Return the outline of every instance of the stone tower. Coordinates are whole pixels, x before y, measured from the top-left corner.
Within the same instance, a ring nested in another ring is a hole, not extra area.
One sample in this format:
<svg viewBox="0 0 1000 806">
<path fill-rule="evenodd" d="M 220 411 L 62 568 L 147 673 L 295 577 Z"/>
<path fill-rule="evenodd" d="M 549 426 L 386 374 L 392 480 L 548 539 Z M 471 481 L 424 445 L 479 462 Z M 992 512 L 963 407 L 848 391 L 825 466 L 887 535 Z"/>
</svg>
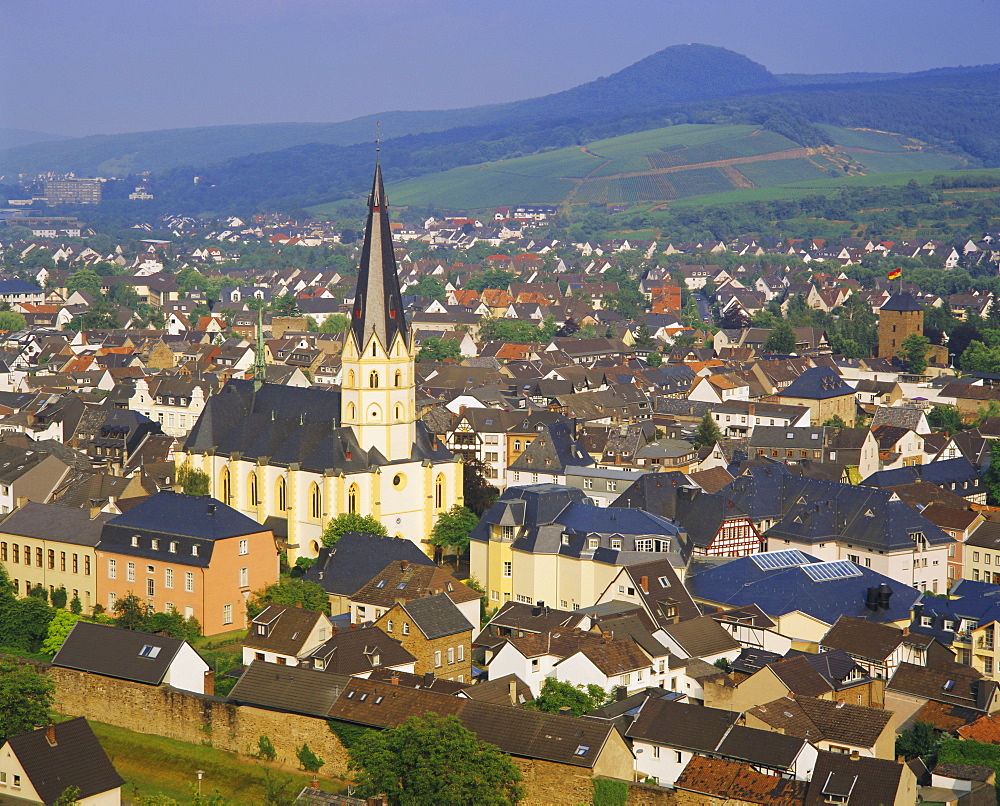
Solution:
<svg viewBox="0 0 1000 806">
<path fill-rule="evenodd" d="M 878 356 L 890 359 L 898 353 L 904 340 L 912 334 L 923 335 L 923 326 L 924 312 L 922 307 L 909 292 L 901 292 L 893 295 L 879 310 L 879 339 Z"/>
</svg>

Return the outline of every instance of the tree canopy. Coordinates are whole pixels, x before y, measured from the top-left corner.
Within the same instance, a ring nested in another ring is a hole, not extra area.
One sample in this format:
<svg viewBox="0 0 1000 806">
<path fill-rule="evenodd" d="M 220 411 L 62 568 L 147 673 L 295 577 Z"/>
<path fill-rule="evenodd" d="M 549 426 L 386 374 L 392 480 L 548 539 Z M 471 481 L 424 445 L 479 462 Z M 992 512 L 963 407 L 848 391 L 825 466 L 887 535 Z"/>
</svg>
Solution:
<svg viewBox="0 0 1000 806">
<path fill-rule="evenodd" d="M 599 686 L 592 684 L 586 686 L 574 684 L 549 677 L 545 679 L 540 695 L 526 706 L 531 709 L 553 713 L 567 713 L 573 716 L 579 717 L 604 705 L 610 700 L 611 695 Z M 567 707 L 569 711 L 562 711 Z"/>
<path fill-rule="evenodd" d="M 374 516 L 348 512 L 339 514 L 329 522 L 322 536 L 322 542 L 324 546 L 332 546 L 345 534 L 349 532 L 357 532 L 382 536 L 388 536 L 387 528 Z"/>
<path fill-rule="evenodd" d="M 481 741 L 461 724 L 457 717 L 428 713 L 422 716 L 412 716 L 396 728 L 366 734 L 349 751 L 349 767 L 355 774 L 357 792 L 362 798 L 384 793 L 392 806 L 437 806 L 441 804 L 476 804 L 480 806 L 501 806 L 518 803 L 523 796 L 520 772 L 509 756 L 494 746 Z"/>
<path fill-rule="evenodd" d="M 53 683 L 29 665 L 7 660 L 0 662 L 0 742 L 8 738 L 33 730 L 36 726 L 49 724 L 51 718 L 49 710 L 53 703 L 54 687 Z"/>
<path fill-rule="evenodd" d="M 722 433 L 712 416 L 710 411 L 707 410 L 695 431 L 694 439 L 693 443 L 695 448 L 708 447 L 714 446 L 718 442 L 723 439 Z"/>
<path fill-rule="evenodd" d="M 450 548 L 458 555 L 464 554 L 469 544 L 469 535 L 478 523 L 478 518 L 471 510 L 464 506 L 456 504 L 446 511 L 439 514 L 433 527 L 430 539 L 431 544 L 443 549 Z"/>
<path fill-rule="evenodd" d="M 328 595 L 320 584 L 299 578 L 291 578 L 282 580 L 253 593 L 248 601 L 247 608 L 248 615 L 252 618 L 261 612 L 269 604 L 296 606 L 329 614 L 330 607 Z"/>
<path fill-rule="evenodd" d="M 416 356 L 416 361 L 427 361 L 461 360 L 462 356 L 459 343 L 453 339 L 444 339 L 432 337 L 424 340 Z"/>
<path fill-rule="evenodd" d="M 765 353 L 775 353 L 787 355 L 795 351 L 796 341 L 794 330 L 788 322 L 780 321 L 775 324 L 763 348 Z"/>
</svg>

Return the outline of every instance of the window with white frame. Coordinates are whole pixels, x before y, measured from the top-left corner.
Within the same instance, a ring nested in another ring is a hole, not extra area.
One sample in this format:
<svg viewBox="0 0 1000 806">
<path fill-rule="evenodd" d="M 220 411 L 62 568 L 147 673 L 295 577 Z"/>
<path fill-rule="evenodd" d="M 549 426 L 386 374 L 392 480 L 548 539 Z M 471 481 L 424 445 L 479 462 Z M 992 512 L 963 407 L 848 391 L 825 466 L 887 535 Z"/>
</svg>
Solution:
<svg viewBox="0 0 1000 806">
<path fill-rule="evenodd" d="M 435 651 L 434 656 L 434 664 L 435 668 L 440 668 L 442 665 L 442 657 L 440 651 Z"/>
<path fill-rule="evenodd" d="M 223 624 L 227 625 L 233 623 L 232 610 L 232 604 L 223 604 Z"/>
<path fill-rule="evenodd" d="M 117 579 L 117 561 L 113 558 L 109 558 L 108 563 L 108 579 Z"/>
<path fill-rule="evenodd" d="M 244 555 L 248 554 L 248 539 L 241 539 L 239 542 L 239 554 Z"/>
<path fill-rule="evenodd" d="M 134 582 L 136 577 L 135 572 L 135 562 L 128 562 L 126 569 L 126 578 L 128 582 Z"/>
<path fill-rule="evenodd" d="M 512 561 L 503 561 L 503 577 L 508 578 L 512 577 Z"/>
<path fill-rule="evenodd" d="M 165 574 L 164 583 L 164 587 L 167 589 L 173 589 L 174 585 L 174 570 L 170 568 L 166 568 L 164 574 Z"/>
<path fill-rule="evenodd" d="M 190 593 L 194 593 L 194 572 L 188 570 L 185 574 L 185 592 Z"/>
<path fill-rule="evenodd" d="M 248 574 L 248 568 L 244 567 L 239 569 L 239 587 L 244 588 L 249 587 Z"/>
</svg>

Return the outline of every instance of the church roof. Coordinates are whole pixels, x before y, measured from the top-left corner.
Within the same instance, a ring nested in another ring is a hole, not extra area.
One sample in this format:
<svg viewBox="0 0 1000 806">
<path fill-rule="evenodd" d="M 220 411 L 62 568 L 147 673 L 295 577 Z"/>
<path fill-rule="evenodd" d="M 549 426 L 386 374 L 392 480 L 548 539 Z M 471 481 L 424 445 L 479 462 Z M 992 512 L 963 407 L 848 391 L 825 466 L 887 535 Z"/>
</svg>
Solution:
<svg viewBox="0 0 1000 806">
<path fill-rule="evenodd" d="M 387 208 L 387 200 L 382 180 L 381 167 L 377 165 L 371 194 L 355 298 L 351 316 L 352 331 L 359 349 L 363 349 L 373 332 L 378 338 L 387 351 L 398 333 L 408 342 L 409 335 L 404 313 Z"/>
</svg>

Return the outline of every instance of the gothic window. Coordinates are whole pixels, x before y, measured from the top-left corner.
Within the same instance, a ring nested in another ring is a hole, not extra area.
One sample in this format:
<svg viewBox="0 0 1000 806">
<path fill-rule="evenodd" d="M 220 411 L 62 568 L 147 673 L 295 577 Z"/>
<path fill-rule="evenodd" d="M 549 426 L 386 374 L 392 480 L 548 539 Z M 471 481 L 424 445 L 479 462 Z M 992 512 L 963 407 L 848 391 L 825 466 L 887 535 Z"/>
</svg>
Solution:
<svg viewBox="0 0 1000 806">
<path fill-rule="evenodd" d="M 377 355 L 377 346 L 375 341 L 373 341 L 372 344 L 372 349 L 371 353 L 372 357 L 376 357 Z"/>
<path fill-rule="evenodd" d="M 319 520 L 322 513 L 322 498 L 320 488 L 318 484 L 314 482 L 310 485 L 310 514 L 313 519 Z"/>
<path fill-rule="evenodd" d="M 400 370 L 396 370 L 394 377 L 394 386 L 398 388 L 402 386 L 402 373 Z"/>
<path fill-rule="evenodd" d="M 255 472 L 250 472 L 248 479 L 248 499 L 250 506 L 255 506 L 259 504 L 257 476 Z"/>
<path fill-rule="evenodd" d="M 283 512 L 287 510 L 286 490 L 286 482 L 284 476 L 278 478 L 276 486 L 276 492 L 277 508 L 279 512 Z"/>
<path fill-rule="evenodd" d="M 403 408 L 399 403 L 395 407 L 395 416 L 396 420 L 403 420 Z"/>
<path fill-rule="evenodd" d="M 379 374 L 375 371 L 371 371 L 369 378 L 369 384 L 370 388 L 379 388 Z"/>
<path fill-rule="evenodd" d="M 348 493 L 347 508 L 349 513 L 357 513 L 358 509 L 358 501 L 359 489 L 356 484 L 352 484 L 349 489 Z"/>
<path fill-rule="evenodd" d="M 439 474 L 436 479 L 435 484 L 435 508 L 443 508 L 444 504 L 445 482 L 443 474 Z"/>
<path fill-rule="evenodd" d="M 220 480 L 219 484 L 221 496 L 220 497 L 223 503 L 228 504 L 231 502 L 231 482 L 229 468 L 227 467 L 223 467 L 220 473 Z"/>
<path fill-rule="evenodd" d="M 353 370 L 349 370 L 347 379 L 348 381 L 347 385 L 352 388 L 355 384 L 355 373 Z"/>
<path fill-rule="evenodd" d="M 348 404 L 347 414 L 349 420 L 354 420 L 356 416 L 356 408 L 354 402 Z"/>
</svg>

